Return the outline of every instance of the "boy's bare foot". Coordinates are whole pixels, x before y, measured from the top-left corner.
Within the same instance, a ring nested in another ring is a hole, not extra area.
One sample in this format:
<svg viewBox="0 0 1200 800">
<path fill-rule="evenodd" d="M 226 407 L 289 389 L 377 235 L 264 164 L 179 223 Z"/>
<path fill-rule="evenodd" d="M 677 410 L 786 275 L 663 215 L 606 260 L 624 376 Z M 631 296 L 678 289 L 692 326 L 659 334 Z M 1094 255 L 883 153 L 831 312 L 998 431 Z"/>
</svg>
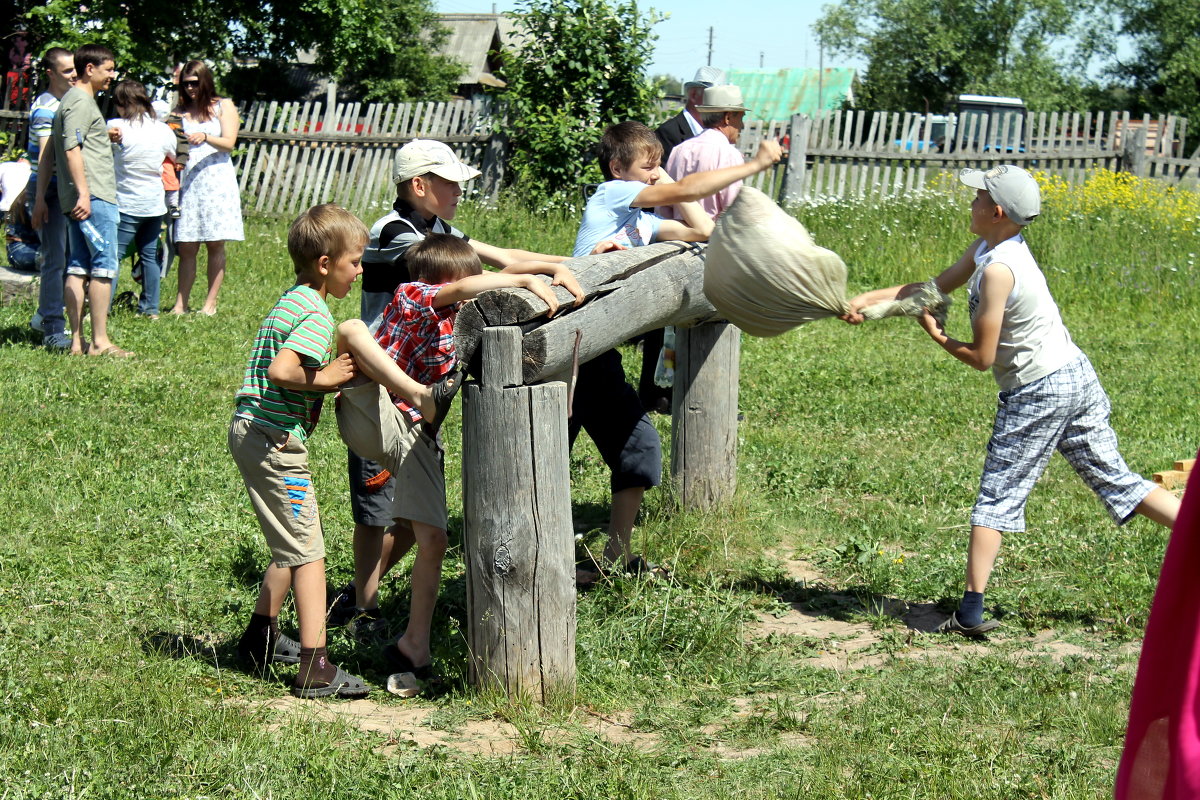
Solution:
<svg viewBox="0 0 1200 800">
<path fill-rule="evenodd" d="M 205 316 L 211 317 L 216 315 L 217 311 L 216 307 L 208 307 L 206 306 L 201 309 L 199 313 Z"/>
<path fill-rule="evenodd" d="M 126 358 L 133 357 L 135 353 L 123 349 L 111 344 L 107 347 L 103 348 L 93 347 L 88 351 L 88 355 L 93 356 L 102 356 Z"/>
<path fill-rule="evenodd" d="M 174 316 L 178 316 L 183 315 L 189 313 L 189 309 L 185 306 L 180 305 L 176 303 L 167 314 Z"/>
<path fill-rule="evenodd" d="M 89 353 L 90 347 L 90 343 L 86 340 L 81 340 L 78 342 L 72 341 L 69 351 L 69 355 L 84 355 Z"/>
</svg>

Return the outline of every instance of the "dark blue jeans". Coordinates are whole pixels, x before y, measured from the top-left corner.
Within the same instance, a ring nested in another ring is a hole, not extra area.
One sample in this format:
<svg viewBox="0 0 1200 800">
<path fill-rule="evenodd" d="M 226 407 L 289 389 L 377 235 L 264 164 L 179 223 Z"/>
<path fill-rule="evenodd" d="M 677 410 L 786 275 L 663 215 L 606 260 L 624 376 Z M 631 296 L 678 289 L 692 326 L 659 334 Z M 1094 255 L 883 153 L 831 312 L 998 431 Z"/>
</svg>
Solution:
<svg viewBox="0 0 1200 800">
<path fill-rule="evenodd" d="M 121 212 L 118 225 L 117 248 L 118 258 L 123 258 L 129 247 L 130 242 L 133 242 L 142 261 L 143 282 L 138 305 L 138 312 L 145 315 L 155 315 L 159 313 L 161 270 L 158 258 L 159 243 L 158 238 L 162 228 L 164 216 L 144 217 L 131 216 Z M 114 279 L 113 296 L 117 295 Z"/>
</svg>

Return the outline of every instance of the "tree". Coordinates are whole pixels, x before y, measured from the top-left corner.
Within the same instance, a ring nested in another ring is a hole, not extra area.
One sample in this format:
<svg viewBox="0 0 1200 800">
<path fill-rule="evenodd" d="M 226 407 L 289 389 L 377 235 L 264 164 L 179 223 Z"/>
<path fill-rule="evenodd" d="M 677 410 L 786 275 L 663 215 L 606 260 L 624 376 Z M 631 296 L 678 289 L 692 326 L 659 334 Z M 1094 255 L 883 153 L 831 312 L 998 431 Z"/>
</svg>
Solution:
<svg viewBox="0 0 1200 800">
<path fill-rule="evenodd" d="M 941 110 L 949 106 L 956 95 L 965 92 L 1022 96 L 1031 107 L 1079 108 L 1093 96 L 1094 84 L 1087 76 L 1088 64 L 1112 45 L 1113 32 L 1098 7 L 1105 0 L 847 0 L 828 7 L 815 26 L 819 40 L 835 54 L 861 57 L 867 62 L 861 95 L 864 105 L 890 110 Z"/>
<path fill-rule="evenodd" d="M 593 153 L 601 133 L 608 125 L 631 119 L 652 121 L 657 93 L 644 74 L 655 38 L 652 28 L 659 18 L 641 13 L 633 0 L 612 5 L 606 0 L 525 0 L 515 17 L 521 33 L 517 50 L 506 63 L 508 126 L 514 150 L 509 164 L 524 197 L 536 205 L 577 195 L 580 183 L 600 179 Z"/>
<path fill-rule="evenodd" d="M 1129 80 L 1145 108 L 1152 113 L 1178 113 L 1200 121 L 1200 6 L 1192 0 L 1127 0 L 1123 5 L 1123 33 L 1133 37 L 1137 51 L 1133 59 L 1116 67 L 1114 73 Z"/>
<path fill-rule="evenodd" d="M 454 83 L 460 67 L 435 54 L 435 48 L 445 39 L 446 31 L 438 26 L 429 0 L 227 0 L 169 3 L 158 0 L 94 0 L 85 4 L 66 0 L 38 3 L 22 0 L 17 16 L 25 21 L 36 42 L 73 48 L 90 40 L 110 46 L 123 73 L 154 86 L 168 82 L 172 64 L 192 58 L 211 59 L 219 76 L 226 72 L 236 58 L 253 57 L 281 63 L 292 60 L 298 50 L 316 50 L 318 70 L 363 93 L 367 99 L 443 98 Z"/>
</svg>

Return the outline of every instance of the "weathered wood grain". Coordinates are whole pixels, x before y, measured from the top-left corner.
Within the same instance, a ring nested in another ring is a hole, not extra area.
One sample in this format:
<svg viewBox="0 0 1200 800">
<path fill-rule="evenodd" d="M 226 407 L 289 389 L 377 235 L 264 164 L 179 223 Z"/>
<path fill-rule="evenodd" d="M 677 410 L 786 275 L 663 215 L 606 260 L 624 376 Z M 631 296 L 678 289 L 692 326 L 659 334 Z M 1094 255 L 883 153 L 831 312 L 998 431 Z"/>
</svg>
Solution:
<svg viewBox="0 0 1200 800">
<path fill-rule="evenodd" d="M 709 511 L 731 501 L 736 490 L 737 468 L 738 385 L 740 368 L 740 331 L 731 323 L 719 322 L 678 329 L 675 334 L 675 374 L 673 406 L 671 473 L 682 507 L 688 510 Z"/>
</svg>

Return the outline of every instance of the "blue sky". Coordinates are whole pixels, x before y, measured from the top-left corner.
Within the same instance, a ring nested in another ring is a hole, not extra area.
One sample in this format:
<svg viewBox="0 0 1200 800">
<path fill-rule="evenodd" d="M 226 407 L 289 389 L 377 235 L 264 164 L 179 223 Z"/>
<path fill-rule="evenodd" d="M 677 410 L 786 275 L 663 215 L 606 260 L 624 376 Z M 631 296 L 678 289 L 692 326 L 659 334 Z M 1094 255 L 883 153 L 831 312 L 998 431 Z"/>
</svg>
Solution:
<svg viewBox="0 0 1200 800">
<path fill-rule="evenodd" d="M 819 66 L 819 52 L 810 28 L 820 14 L 823 3 L 809 0 L 758 0 L 740 3 L 732 0 L 651 0 L 638 5 L 670 16 L 654 28 L 659 36 L 649 70 L 650 74 L 667 74 L 683 79 L 692 78 L 697 67 L 707 64 L 709 28 L 713 29 L 713 65 L 723 68 L 755 69 L 761 65 L 767 69 Z M 492 12 L 493 3 L 488 0 L 436 0 L 436 9 L 443 13 Z M 496 0 L 495 7 L 498 12 L 516 10 L 512 0 Z M 863 66 L 858 63 L 825 59 L 825 66 Z"/>
</svg>

